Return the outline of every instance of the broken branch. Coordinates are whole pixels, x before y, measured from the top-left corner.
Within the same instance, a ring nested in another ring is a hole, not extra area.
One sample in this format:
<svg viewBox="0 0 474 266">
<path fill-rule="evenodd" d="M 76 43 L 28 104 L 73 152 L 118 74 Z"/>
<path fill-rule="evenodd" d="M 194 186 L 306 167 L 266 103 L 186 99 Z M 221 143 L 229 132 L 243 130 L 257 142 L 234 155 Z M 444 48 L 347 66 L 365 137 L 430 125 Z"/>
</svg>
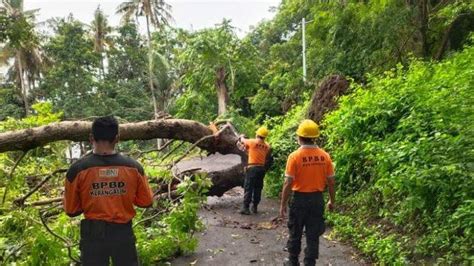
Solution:
<svg viewBox="0 0 474 266">
<path fill-rule="evenodd" d="M 14 200 L 14 203 L 19 206 L 23 206 L 26 199 L 36 192 L 38 190 L 45 184 L 55 175 L 60 173 L 64 173 L 68 170 L 66 169 L 58 169 L 51 173 L 46 175 L 46 177 L 30 191 L 25 195 L 21 197 Z"/>
<path fill-rule="evenodd" d="M 77 263 L 80 263 L 80 261 L 73 257 L 71 248 L 74 246 L 72 242 L 69 240 L 59 235 L 52 230 L 47 224 L 43 216 L 40 211 L 39 215 L 42 224 L 50 234 L 64 242 L 66 247 L 68 250 L 68 255 L 71 260 Z"/>
<path fill-rule="evenodd" d="M 5 189 L 2 200 L 2 205 L 3 205 L 6 199 L 6 198 L 11 181 L 12 181 L 14 172 L 23 158 L 25 157 L 28 152 L 27 151 L 23 151 L 21 155 L 16 161 L 9 174 L 7 186 L 6 184 Z"/>
<path fill-rule="evenodd" d="M 28 206 L 40 206 L 47 205 L 53 203 L 60 202 L 64 199 L 61 197 L 58 197 L 49 199 L 45 200 L 42 200 L 30 203 Z"/>
</svg>

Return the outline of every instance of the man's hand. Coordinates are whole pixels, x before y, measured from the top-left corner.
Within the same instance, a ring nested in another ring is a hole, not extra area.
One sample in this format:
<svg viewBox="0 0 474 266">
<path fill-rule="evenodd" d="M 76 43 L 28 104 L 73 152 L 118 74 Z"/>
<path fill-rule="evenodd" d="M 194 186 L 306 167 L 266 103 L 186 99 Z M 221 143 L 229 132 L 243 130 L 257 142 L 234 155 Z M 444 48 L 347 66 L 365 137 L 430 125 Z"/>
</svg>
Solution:
<svg viewBox="0 0 474 266">
<path fill-rule="evenodd" d="M 286 216 L 288 203 L 288 199 L 290 194 L 292 182 L 292 178 L 290 177 L 286 177 L 284 182 L 282 191 L 281 195 L 280 210 L 280 217 L 283 218 Z"/>
<path fill-rule="evenodd" d="M 331 201 L 330 200 L 327 204 L 327 207 L 329 211 L 333 211 L 335 207 L 335 204 Z"/>
<path fill-rule="evenodd" d="M 280 207 L 280 214 L 279 218 L 285 218 L 286 216 L 287 210 L 286 206 L 282 205 Z"/>
<path fill-rule="evenodd" d="M 327 203 L 327 207 L 329 211 L 333 211 L 335 207 L 335 198 L 336 194 L 335 191 L 335 177 L 333 176 L 329 177 L 328 178 L 328 184 L 329 198 L 329 202 Z"/>
<path fill-rule="evenodd" d="M 246 148 L 244 143 L 245 137 L 245 135 L 241 134 L 238 139 L 236 144 L 238 149 L 244 152 L 246 152 Z"/>
</svg>

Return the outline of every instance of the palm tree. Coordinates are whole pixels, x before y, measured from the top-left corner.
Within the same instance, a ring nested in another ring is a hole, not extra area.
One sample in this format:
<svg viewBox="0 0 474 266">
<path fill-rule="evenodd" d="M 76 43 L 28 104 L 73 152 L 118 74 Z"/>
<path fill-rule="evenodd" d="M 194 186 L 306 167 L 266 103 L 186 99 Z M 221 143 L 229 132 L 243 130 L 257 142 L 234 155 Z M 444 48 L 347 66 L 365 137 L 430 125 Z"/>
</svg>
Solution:
<svg viewBox="0 0 474 266">
<path fill-rule="evenodd" d="M 99 4 L 94 14 L 94 19 L 91 24 L 92 32 L 93 30 L 94 48 L 95 52 L 99 53 L 101 58 L 101 68 L 102 76 L 106 75 L 105 74 L 105 66 L 104 62 L 106 59 L 106 48 L 112 46 L 112 41 L 108 34 L 112 31 L 112 28 L 108 25 L 108 21 L 105 15 L 101 9 Z"/>
<path fill-rule="evenodd" d="M 172 73 L 171 68 L 167 59 L 163 56 L 155 52 L 153 61 L 155 62 L 154 67 L 154 73 L 156 73 L 153 79 L 154 87 L 157 88 L 158 95 L 157 100 L 157 106 L 160 111 L 165 111 L 168 109 L 169 101 L 173 92 L 175 86 L 175 82 L 174 73 Z"/>
<path fill-rule="evenodd" d="M 45 65 L 46 59 L 42 51 L 34 31 L 34 17 L 37 10 L 23 11 L 23 0 L 2 0 L 0 8 L 0 12 L 5 16 L 15 21 L 13 28 L 18 31 L 21 36 L 16 40 L 12 40 L 4 45 L 0 51 L 0 65 L 8 65 L 11 58 L 14 58 L 14 62 L 9 71 L 9 76 L 17 82 L 24 104 L 26 114 L 29 115 L 29 109 L 28 94 L 35 86 L 36 82 L 40 77 L 42 70 Z"/>
<path fill-rule="evenodd" d="M 154 109 L 155 119 L 158 115 L 158 103 L 155 94 L 153 72 L 153 55 L 151 37 L 151 25 L 156 29 L 160 29 L 168 25 L 172 18 L 170 12 L 171 6 L 163 0 L 130 0 L 119 5 L 116 12 L 122 14 L 122 20 L 125 22 L 129 22 L 133 17 L 138 18 L 136 17 L 144 16 L 146 20 L 148 51 L 148 60 L 149 64 L 148 71 L 149 86 L 151 93 Z"/>
</svg>

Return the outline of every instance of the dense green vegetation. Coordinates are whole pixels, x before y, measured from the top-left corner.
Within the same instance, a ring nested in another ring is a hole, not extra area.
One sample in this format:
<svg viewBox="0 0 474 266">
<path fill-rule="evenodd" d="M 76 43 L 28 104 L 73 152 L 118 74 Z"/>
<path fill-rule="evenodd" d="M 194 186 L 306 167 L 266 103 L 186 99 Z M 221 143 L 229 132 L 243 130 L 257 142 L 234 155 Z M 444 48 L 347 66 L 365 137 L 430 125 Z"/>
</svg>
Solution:
<svg viewBox="0 0 474 266">
<path fill-rule="evenodd" d="M 422 260 L 431 261 L 434 257 L 439 263 L 465 262 L 472 261 L 474 241 L 473 175 L 474 119 L 472 89 L 474 85 L 474 47 L 468 47 L 463 51 L 440 63 L 425 63 L 414 59 L 406 70 L 401 66 L 378 76 L 370 76 L 365 86 L 354 84 L 350 95 L 344 96 L 339 100 L 340 108 L 326 116 L 322 124 L 326 150 L 332 154 L 337 172 L 339 211 L 328 215 L 329 221 L 334 227 L 333 236 L 349 241 L 376 261 L 390 263 L 405 263 Z M 293 131 L 306 113 L 305 105 L 300 105 L 282 117 L 275 118 L 267 122 L 274 127 L 270 140 L 277 154 L 283 154 L 276 159 L 277 165 L 284 165 L 287 154 L 297 147 Z M 271 172 L 266 181 L 266 191 L 272 195 L 277 195 L 281 187 L 284 168 L 280 166 Z"/>
<path fill-rule="evenodd" d="M 373 225 L 378 219 L 379 229 L 393 236 L 399 247 L 385 253 L 375 253 L 374 257 L 380 261 L 392 262 L 403 258 L 413 260 L 434 256 L 445 262 L 472 260 L 473 235 L 474 193 L 472 189 L 474 185 L 472 162 L 474 158 L 474 126 L 473 97 L 474 76 L 472 72 L 474 64 L 474 47 L 468 47 L 464 51 L 441 63 L 425 63 L 414 61 L 406 71 L 399 69 L 391 71 L 380 77 L 371 78 L 366 88 L 354 86 L 354 93 L 341 99 L 339 109 L 327 116 L 324 122 L 327 139 L 327 148 L 331 151 L 338 169 L 339 195 L 342 199 L 342 208 L 356 218 L 350 222 L 351 228 L 366 224 Z M 335 219 L 336 225 L 346 221 Z"/>
<path fill-rule="evenodd" d="M 120 5 L 119 14 L 123 16 L 123 24 L 112 28 L 100 9 L 95 10 L 94 21 L 87 25 L 71 16 L 48 21 L 49 34 L 40 34 L 35 26 L 34 11 L 24 11 L 20 1 L 10 0 L 0 6 L 0 60 L 9 68 L 6 78 L 0 81 L 0 132 L 31 127 L 61 120 L 87 119 L 110 113 L 125 121 L 151 120 L 161 112 L 206 123 L 225 119 L 233 122 L 239 131 L 251 136 L 258 124 L 265 124 L 272 130 L 269 139 L 276 157 L 274 166 L 267 175 L 265 189 L 268 196 L 277 196 L 281 188 L 286 157 L 297 145 L 294 132 L 299 122 L 306 116 L 311 96 L 324 78 L 331 74 L 341 74 L 351 81 L 349 94 L 338 99 L 339 107 L 322 120 L 323 136 L 320 144 L 331 153 L 337 172 L 337 211 L 327 215 L 333 227 L 331 236 L 350 242 L 372 261 L 383 263 L 436 262 L 444 264 L 472 264 L 474 256 L 474 168 L 474 110 L 474 71 L 474 3 L 468 0 L 399 1 L 395 0 L 347 1 L 284 0 L 276 10 L 274 18 L 256 25 L 245 37 L 239 39 L 231 21 L 225 20 L 215 27 L 191 32 L 169 26 L 169 7 L 161 1 L 151 1 L 153 8 L 135 12 L 144 6 L 135 1 Z M 70 143 L 58 142 L 28 152 L 13 172 L 15 164 L 23 156 L 20 152 L 0 153 L 0 195 L 6 194 L 6 200 L 0 210 L 0 260 L 36 265 L 40 260 L 53 265 L 70 262 L 65 245 L 44 230 L 35 207 L 14 208 L 13 200 L 30 190 L 27 177 L 42 177 L 53 169 L 66 168 L 69 162 L 64 155 Z M 202 198 L 198 190 L 184 182 L 181 205 L 163 200 L 157 208 L 168 211 L 158 219 L 138 225 L 139 251 L 146 265 L 193 249 L 197 245 L 192 233 L 201 228 L 196 213 Z M 72 240 L 77 239 L 77 222 L 46 208 L 41 209 L 52 215 L 47 221 L 53 230 Z M 165 153 L 149 153 L 141 159 L 149 176 L 156 181 L 172 177 L 169 171 L 155 164 Z M 32 196 L 34 200 L 57 197 L 62 181 L 57 177 L 47 188 Z M 307 81 L 303 81 L 301 18 L 306 18 Z M 150 148 L 155 142 L 137 142 L 121 143 L 121 150 L 132 153 Z M 132 14 L 145 16 L 146 25 L 138 25 Z M 72 246 L 73 257 L 77 257 L 77 246 Z M 140 212 L 138 219 L 152 216 Z M 209 185 L 203 177 L 202 190 Z"/>
<path fill-rule="evenodd" d="M 22 156 L 16 153 L 8 154 L 0 154 L 0 163 L 2 167 L 2 187 L 1 194 L 6 199 L 2 201 L 0 211 L 0 257 L 3 263 L 14 263 L 29 265 L 67 265 L 73 258 L 78 259 L 79 217 L 72 219 L 62 211 L 61 202 L 54 202 L 50 205 L 36 207 L 16 205 L 15 200 L 26 194 L 42 180 L 51 174 L 52 169 L 66 169 L 69 161 L 64 158 L 64 152 L 68 146 L 68 142 L 57 142 L 30 152 L 18 165 L 13 176 L 9 176 L 16 161 Z M 210 185 L 209 179 L 204 176 L 196 176 L 192 179 L 185 179 L 177 188 L 178 197 L 172 200 L 165 198 L 155 204 L 153 209 L 139 211 L 135 220 L 135 230 L 137 241 L 142 243 L 138 248 L 140 259 L 146 266 L 178 255 L 192 252 L 198 243 L 194 233 L 204 228 L 196 213 L 205 199 L 203 195 Z M 0 123 L 0 132 L 43 125 L 59 121 L 64 114 L 52 112 L 51 103 L 38 103 L 31 106 L 35 114 L 19 120 L 10 118 Z M 154 188 L 162 182 L 173 179 L 166 167 L 150 166 L 157 160 L 156 155 L 150 154 L 141 158 L 141 162 L 145 165 L 145 169 Z M 50 181 L 36 193 L 31 195 L 27 202 L 36 202 L 61 195 L 63 180 L 61 172 L 53 176 Z M 59 235 L 61 239 L 47 232 L 46 228 L 41 221 L 41 216 L 52 231 Z M 137 146 L 130 143 L 122 143 L 120 149 L 125 150 L 131 145 L 136 147 L 131 150 L 138 150 Z M 67 246 L 71 248 L 71 256 L 68 256 Z M 4 191 L 8 188 L 8 194 Z"/>
</svg>

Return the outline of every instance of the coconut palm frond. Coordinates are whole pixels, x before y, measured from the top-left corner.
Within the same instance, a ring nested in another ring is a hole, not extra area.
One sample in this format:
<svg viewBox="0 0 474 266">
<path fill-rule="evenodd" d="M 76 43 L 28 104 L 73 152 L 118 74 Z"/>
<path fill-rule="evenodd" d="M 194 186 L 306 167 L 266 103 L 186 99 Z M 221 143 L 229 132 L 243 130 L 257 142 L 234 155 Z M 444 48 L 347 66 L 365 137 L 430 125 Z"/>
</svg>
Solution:
<svg viewBox="0 0 474 266">
<path fill-rule="evenodd" d="M 13 57 L 14 57 L 15 53 L 13 49 L 10 48 L 12 47 L 6 46 L 0 48 L 0 66 L 4 66 L 8 65 L 8 61 Z"/>
<path fill-rule="evenodd" d="M 169 25 L 169 22 L 173 20 L 170 12 L 171 10 L 171 5 L 167 4 L 164 0 L 132 0 L 121 3 L 118 7 L 116 13 L 122 14 L 122 22 L 128 22 L 133 15 L 138 16 L 145 16 L 150 20 L 150 24 L 157 28 L 161 28 L 162 26 Z"/>
<path fill-rule="evenodd" d="M 139 0 L 131 0 L 122 3 L 118 6 L 116 10 L 116 14 L 122 14 L 121 23 L 124 24 L 130 22 L 130 21 L 132 17 L 137 15 L 138 4 Z"/>
<path fill-rule="evenodd" d="M 16 9 L 8 2 L 6 1 L 2 1 L 2 6 L 0 8 L 1 11 L 4 12 L 9 15 L 13 15 Z"/>
<path fill-rule="evenodd" d="M 157 24 L 153 26 L 155 26 L 159 27 L 166 26 L 170 25 L 170 22 L 174 22 L 174 21 L 170 12 L 167 10 L 161 7 L 156 7 L 158 8 L 155 8 L 154 14 L 156 14 L 157 20 Z"/>
<path fill-rule="evenodd" d="M 112 41 L 109 35 L 113 29 L 108 24 L 107 18 L 99 6 L 96 10 L 94 14 L 94 19 L 89 27 L 92 29 L 94 44 L 94 50 L 99 53 L 103 52 Z"/>
</svg>

